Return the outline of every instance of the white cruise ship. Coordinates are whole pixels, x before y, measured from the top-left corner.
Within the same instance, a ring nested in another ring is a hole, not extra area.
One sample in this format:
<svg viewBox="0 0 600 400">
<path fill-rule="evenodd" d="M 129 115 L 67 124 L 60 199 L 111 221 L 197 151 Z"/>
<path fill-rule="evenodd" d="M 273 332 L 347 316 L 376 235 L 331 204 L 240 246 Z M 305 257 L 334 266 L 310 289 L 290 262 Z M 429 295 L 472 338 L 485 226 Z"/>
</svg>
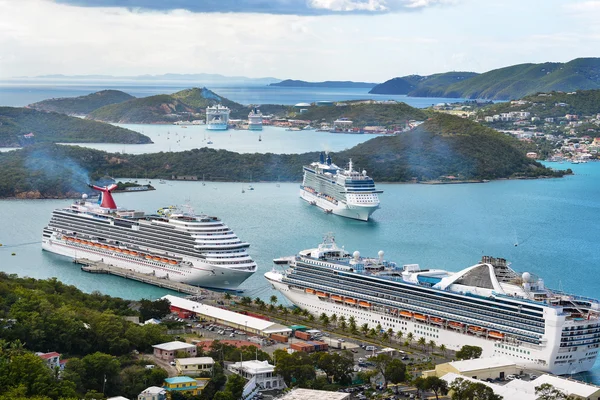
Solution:
<svg viewBox="0 0 600 400">
<path fill-rule="evenodd" d="M 352 160 L 349 161 L 348 169 L 343 169 L 332 163 L 330 155 L 325 156 L 321 152 L 320 161 L 303 167 L 304 173 L 303 183 L 300 190 L 300 197 L 311 204 L 317 206 L 326 212 L 349 218 L 367 221 L 373 212 L 381 206 L 377 195 L 383 191 L 376 190 L 374 182 L 364 170 L 360 173 L 353 170 Z"/>
<path fill-rule="evenodd" d="M 234 289 L 256 272 L 257 265 L 246 252 L 249 244 L 241 241 L 231 229 L 216 217 L 194 214 L 191 210 L 172 206 L 160 209 L 156 215 L 147 215 L 142 211 L 123 209 L 116 206 L 111 194 L 117 185 L 106 187 L 90 186 L 101 193 L 98 203 L 87 201 L 85 194 L 82 200 L 75 201 L 71 206 L 54 210 L 48 225 L 43 230 L 42 249 L 71 258 L 85 258 L 128 269 L 198 286 L 221 289 Z"/>
<path fill-rule="evenodd" d="M 248 118 L 249 123 L 248 125 L 248 129 L 251 130 L 262 130 L 263 124 L 263 115 L 257 107 L 254 107 L 252 111 L 249 113 Z"/>
<path fill-rule="evenodd" d="M 305 250 L 292 257 L 275 260 L 276 264 L 285 264 L 290 266 L 283 273 L 274 270 L 265 274 L 266 279 L 291 302 L 317 316 L 322 314 L 344 316 L 347 322 L 353 318 L 359 328 L 366 323 L 371 329 L 380 324 L 382 329 L 403 332 L 403 339 L 411 332 L 415 340 L 422 338 L 456 351 L 466 344 L 478 346 L 483 349 L 482 357 L 509 356 L 520 365 L 557 374 L 571 374 L 590 370 L 596 361 L 600 344 L 600 304 L 598 300 L 573 295 L 546 288 L 542 279 L 526 272 L 519 275 L 502 259 L 484 257 L 479 263 L 455 273 L 437 269 L 421 269 L 416 263 L 400 266 L 385 260 L 383 251 L 379 251 L 378 258 L 364 258 L 357 250 L 351 255 L 337 245 L 330 235 L 317 248 Z"/>
<path fill-rule="evenodd" d="M 227 130 L 228 126 L 230 111 L 229 107 L 222 106 L 221 104 L 209 107 L 206 108 L 206 124 L 208 130 Z"/>
</svg>

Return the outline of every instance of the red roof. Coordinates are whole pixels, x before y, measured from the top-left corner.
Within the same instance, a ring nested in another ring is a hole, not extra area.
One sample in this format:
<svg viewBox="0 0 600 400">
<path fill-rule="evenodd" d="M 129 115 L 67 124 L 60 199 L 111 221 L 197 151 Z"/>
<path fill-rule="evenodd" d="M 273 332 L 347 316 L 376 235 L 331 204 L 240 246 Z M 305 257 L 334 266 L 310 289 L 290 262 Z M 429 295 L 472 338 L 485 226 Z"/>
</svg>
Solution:
<svg viewBox="0 0 600 400">
<path fill-rule="evenodd" d="M 60 354 L 56 352 L 49 352 L 51 353 L 47 353 L 39 354 L 39 357 L 46 360 L 55 357 L 60 357 Z"/>
<path fill-rule="evenodd" d="M 238 348 L 242 347 L 243 346 L 254 346 L 259 348 L 262 347 L 255 343 L 249 341 L 239 340 L 221 340 L 218 342 L 225 344 L 234 346 Z M 207 340 L 201 342 L 197 344 L 198 347 L 202 347 L 203 350 L 209 350 L 213 342 L 213 340 Z"/>
</svg>

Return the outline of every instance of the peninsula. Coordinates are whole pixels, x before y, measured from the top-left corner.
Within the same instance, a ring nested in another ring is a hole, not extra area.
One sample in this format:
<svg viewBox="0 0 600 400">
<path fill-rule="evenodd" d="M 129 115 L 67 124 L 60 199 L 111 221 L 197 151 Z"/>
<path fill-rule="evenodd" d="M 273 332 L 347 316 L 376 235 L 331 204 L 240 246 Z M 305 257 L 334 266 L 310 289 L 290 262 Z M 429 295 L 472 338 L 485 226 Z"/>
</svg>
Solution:
<svg viewBox="0 0 600 400">
<path fill-rule="evenodd" d="M 107 105 L 119 103 L 136 98 L 120 90 L 103 90 L 98 92 L 92 93 L 84 96 L 49 99 L 31 104 L 28 107 L 39 111 L 54 112 L 70 115 L 84 116 L 96 109 Z"/>
</svg>

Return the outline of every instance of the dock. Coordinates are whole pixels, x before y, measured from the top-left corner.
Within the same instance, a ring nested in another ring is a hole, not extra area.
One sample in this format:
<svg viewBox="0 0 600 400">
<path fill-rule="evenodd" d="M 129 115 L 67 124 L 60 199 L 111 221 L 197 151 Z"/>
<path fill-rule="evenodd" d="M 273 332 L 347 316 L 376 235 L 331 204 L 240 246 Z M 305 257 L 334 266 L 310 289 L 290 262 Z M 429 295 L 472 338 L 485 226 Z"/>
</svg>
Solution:
<svg viewBox="0 0 600 400">
<path fill-rule="evenodd" d="M 208 296 L 209 292 L 205 289 L 179 282 L 172 281 L 166 278 L 161 278 L 151 274 L 146 274 L 135 271 L 117 267 L 97 261 L 81 258 L 73 259 L 73 263 L 81 265 L 81 270 L 86 272 L 100 274 L 108 274 L 145 283 L 194 296 Z"/>
</svg>

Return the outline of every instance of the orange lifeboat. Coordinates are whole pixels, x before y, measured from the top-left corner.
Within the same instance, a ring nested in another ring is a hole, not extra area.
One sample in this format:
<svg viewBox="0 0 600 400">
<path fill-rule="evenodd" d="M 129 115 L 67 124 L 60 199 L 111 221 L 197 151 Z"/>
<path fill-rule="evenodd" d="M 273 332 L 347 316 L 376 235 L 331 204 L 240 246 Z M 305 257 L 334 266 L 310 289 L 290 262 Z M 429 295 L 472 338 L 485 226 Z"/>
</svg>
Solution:
<svg viewBox="0 0 600 400">
<path fill-rule="evenodd" d="M 478 333 L 482 333 L 486 331 L 485 329 L 478 326 L 474 326 L 472 325 L 468 327 L 468 330 L 472 332 Z"/>
<path fill-rule="evenodd" d="M 489 337 L 490 337 L 498 339 L 502 339 L 504 338 L 504 334 L 499 332 L 493 331 L 491 331 L 488 333 Z"/>
<path fill-rule="evenodd" d="M 328 293 L 327 295 L 326 293 L 317 291 L 316 293 L 318 297 L 328 297 Z"/>
<path fill-rule="evenodd" d="M 355 299 L 347 298 L 343 301 L 348 304 L 354 305 L 358 302 Z"/>
<path fill-rule="evenodd" d="M 364 307 L 371 307 L 371 303 L 364 301 L 359 301 L 359 306 Z"/>
<path fill-rule="evenodd" d="M 435 317 L 430 317 L 429 319 L 432 324 L 436 324 L 440 325 L 444 323 L 442 322 L 445 321 L 441 318 Z"/>
<path fill-rule="evenodd" d="M 94 247 L 100 248 L 103 246 L 99 243 L 96 243 L 95 242 Z"/>
<path fill-rule="evenodd" d="M 173 260 L 171 260 L 170 259 L 169 264 L 174 265 L 178 264 L 177 263 L 177 261 Z"/>
<path fill-rule="evenodd" d="M 131 250 L 129 254 L 133 256 L 138 256 L 138 252 L 132 251 Z"/>
<path fill-rule="evenodd" d="M 101 249 L 109 249 L 109 246 L 105 245 L 100 246 L 103 248 Z"/>
<path fill-rule="evenodd" d="M 83 240 L 79 239 L 74 240 L 78 243 L 82 243 L 82 241 Z"/>
<path fill-rule="evenodd" d="M 332 300 L 342 302 L 343 300 L 343 298 L 341 296 L 337 295 L 332 295 L 331 298 Z"/>
<path fill-rule="evenodd" d="M 153 257 L 153 260 L 155 261 L 159 261 L 162 259 L 159 257 Z"/>
<path fill-rule="evenodd" d="M 119 248 L 116 248 L 115 252 L 116 251 L 118 253 L 123 253 L 123 250 Z"/>
<path fill-rule="evenodd" d="M 305 293 L 310 294 L 315 294 L 315 290 L 310 288 L 308 288 L 304 290 L 307 292 Z"/>
<path fill-rule="evenodd" d="M 404 317 L 411 318 L 412 318 L 413 314 L 413 313 L 408 311 L 402 310 L 401 312 L 400 310 L 400 315 Z"/>
<path fill-rule="evenodd" d="M 463 324 L 458 322 L 451 321 L 448 325 L 452 328 L 457 329 L 459 329 L 463 327 Z"/>
<path fill-rule="evenodd" d="M 421 321 L 427 321 L 427 316 L 420 314 L 415 313 L 414 316 L 415 319 Z"/>
<path fill-rule="evenodd" d="M 170 261 L 166 258 L 162 258 L 159 260 L 163 263 L 167 263 Z"/>
<path fill-rule="evenodd" d="M 152 258 L 152 256 L 148 255 L 147 256 L 146 254 L 145 259 L 151 260 Z"/>
</svg>

